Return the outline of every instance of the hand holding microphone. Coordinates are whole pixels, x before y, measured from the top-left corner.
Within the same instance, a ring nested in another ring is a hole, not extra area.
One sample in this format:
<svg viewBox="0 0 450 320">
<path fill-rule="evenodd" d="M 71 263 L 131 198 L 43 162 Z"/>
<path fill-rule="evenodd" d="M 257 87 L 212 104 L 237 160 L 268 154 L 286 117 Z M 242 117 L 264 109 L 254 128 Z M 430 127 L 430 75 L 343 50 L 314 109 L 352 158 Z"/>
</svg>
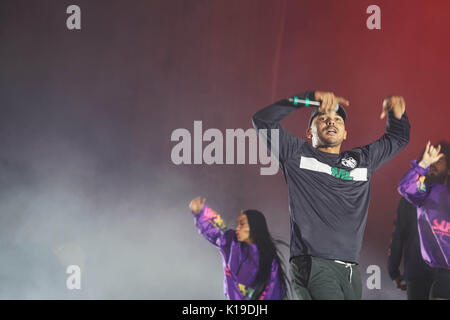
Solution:
<svg viewBox="0 0 450 320">
<path fill-rule="evenodd" d="M 346 105 L 344 106 L 349 106 L 349 101 L 341 97 L 334 96 L 334 93 L 330 92 L 315 91 L 315 101 L 299 99 L 298 97 L 289 98 L 289 102 L 290 101 L 296 105 L 300 103 L 306 106 L 310 106 L 310 105 L 318 107 L 320 113 L 328 113 L 332 111 L 337 112 L 339 108 L 339 104 Z"/>
</svg>

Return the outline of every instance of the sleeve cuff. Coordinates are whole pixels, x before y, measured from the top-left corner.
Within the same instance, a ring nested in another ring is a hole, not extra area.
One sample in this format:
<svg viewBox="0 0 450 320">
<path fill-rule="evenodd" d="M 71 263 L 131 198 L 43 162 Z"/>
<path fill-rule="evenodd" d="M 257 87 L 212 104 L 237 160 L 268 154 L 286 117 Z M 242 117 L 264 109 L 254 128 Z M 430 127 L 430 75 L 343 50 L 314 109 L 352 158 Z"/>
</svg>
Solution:
<svg viewBox="0 0 450 320">
<path fill-rule="evenodd" d="M 424 176 L 429 172 L 430 168 L 426 168 L 426 169 L 420 166 L 419 165 L 417 160 L 414 160 L 410 162 L 411 168 L 413 168 L 417 174 L 421 175 L 419 176 Z"/>
</svg>

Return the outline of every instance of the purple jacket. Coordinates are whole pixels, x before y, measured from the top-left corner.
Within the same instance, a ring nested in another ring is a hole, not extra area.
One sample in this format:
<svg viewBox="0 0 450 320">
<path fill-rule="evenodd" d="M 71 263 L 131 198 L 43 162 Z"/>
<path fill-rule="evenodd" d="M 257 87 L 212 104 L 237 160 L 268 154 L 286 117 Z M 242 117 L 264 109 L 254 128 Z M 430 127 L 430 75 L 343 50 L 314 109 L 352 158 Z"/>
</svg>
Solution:
<svg viewBox="0 0 450 320">
<path fill-rule="evenodd" d="M 417 161 L 411 161 L 411 168 L 401 180 L 398 189 L 401 195 L 411 203 L 417 207 L 417 217 L 422 256 L 425 262 L 432 267 L 450 269 L 450 190 L 446 185 L 438 184 L 426 185 L 424 182 L 429 169 L 425 169 L 419 166 Z"/>
<path fill-rule="evenodd" d="M 248 244 L 238 241 L 234 230 L 227 229 L 224 222 L 219 214 L 205 205 L 199 214 L 192 213 L 195 218 L 195 224 L 198 230 L 207 240 L 218 248 L 222 256 L 224 272 L 224 293 L 227 298 L 231 300 L 251 300 L 254 292 L 253 283 L 257 274 L 259 262 L 258 247 L 254 244 Z M 278 275 L 278 265 L 275 259 L 273 261 L 270 279 L 258 300 L 278 300 L 282 299 L 283 286 Z"/>
</svg>

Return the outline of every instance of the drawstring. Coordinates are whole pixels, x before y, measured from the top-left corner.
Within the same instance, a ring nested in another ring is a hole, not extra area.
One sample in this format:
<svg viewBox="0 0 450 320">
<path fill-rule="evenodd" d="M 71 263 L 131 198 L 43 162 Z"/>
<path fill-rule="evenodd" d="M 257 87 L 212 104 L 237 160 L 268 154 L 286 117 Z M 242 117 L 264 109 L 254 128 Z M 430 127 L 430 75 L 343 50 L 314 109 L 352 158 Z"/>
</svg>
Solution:
<svg viewBox="0 0 450 320">
<path fill-rule="evenodd" d="M 357 264 L 354 264 L 338 260 L 334 260 L 334 262 L 341 264 L 342 264 L 346 267 L 344 268 L 350 268 L 350 274 L 349 281 L 351 284 L 352 278 L 352 271 L 353 273 L 352 267 Z"/>
</svg>

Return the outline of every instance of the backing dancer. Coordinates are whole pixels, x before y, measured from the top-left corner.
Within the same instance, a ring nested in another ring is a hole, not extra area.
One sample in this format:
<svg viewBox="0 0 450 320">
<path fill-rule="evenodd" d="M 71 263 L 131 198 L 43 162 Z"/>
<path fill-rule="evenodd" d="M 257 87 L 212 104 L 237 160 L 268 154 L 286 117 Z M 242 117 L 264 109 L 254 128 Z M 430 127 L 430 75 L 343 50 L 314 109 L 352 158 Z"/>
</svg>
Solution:
<svg viewBox="0 0 450 320">
<path fill-rule="evenodd" d="M 424 261 L 421 254 L 417 217 L 417 208 L 404 198 L 400 199 L 397 209 L 397 217 L 395 222 L 395 226 L 388 252 L 388 272 L 396 288 L 406 292 L 407 300 L 427 300 L 433 280 L 433 274 L 432 270 Z M 403 259 L 404 272 L 399 271 Z"/>
<path fill-rule="evenodd" d="M 411 168 L 400 181 L 398 190 L 402 196 L 415 206 L 417 207 L 417 218 L 422 258 L 434 270 L 434 280 L 431 286 L 430 293 L 430 299 L 450 299 L 450 191 L 449 187 L 450 181 L 450 149 L 447 142 L 442 142 L 439 146 L 435 147 L 428 142 L 421 160 L 411 162 Z"/>
<path fill-rule="evenodd" d="M 267 130 L 267 146 L 274 154 L 278 153 L 280 166 L 288 185 L 291 232 L 290 254 L 291 276 L 293 287 L 299 299 L 361 299 L 362 291 L 361 279 L 358 265 L 370 196 L 370 177 L 378 168 L 391 159 L 406 146 L 409 140 L 410 125 L 405 110 L 405 100 L 398 96 L 387 97 L 383 103 L 381 118 L 387 117 L 386 132 L 381 138 L 370 144 L 347 151 L 341 152 L 341 145 L 348 135 L 345 126 L 347 115 L 342 105 L 349 106 L 348 101 L 329 92 L 316 91 L 303 93 L 277 102 L 257 112 L 253 117 L 254 129 L 278 129 L 279 143 L 275 153 L 270 144 L 271 130 Z M 290 134 L 278 123 L 284 118 L 298 109 L 311 104 L 311 99 L 320 102 L 320 106 L 312 111 L 306 133 L 312 144 Z"/>
<path fill-rule="evenodd" d="M 218 248 L 222 256 L 224 271 L 224 291 L 227 298 L 233 300 L 279 300 L 288 298 L 289 282 L 283 268 L 281 257 L 278 252 L 274 241 L 269 233 L 265 217 L 262 213 L 256 210 L 245 210 L 238 217 L 236 230 L 227 229 L 224 222 L 219 214 L 205 204 L 206 199 L 198 197 L 192 200 L 189 207 L 195 218 L 195 224 L 198 230 L 207 240 Z"/>
<path fill-rule="evenodd" d="M 392 240 L 388 252 L 388 272 L 396 288 L 406 292 L 407 300 L 428 300 L 430 295 L 430 291 L 433 281 L 434 274 L 432 268 L 426 264 L 422 257 L 418 227 L 417 214 L 417 207 L 402 197 L 399 202 L 397 209 L 397 216 L 394 225 L 394 230 L 392 234 Z M 433 177 L 436 174 L 434 170 L 428 174 Z M 419 159 L 422 159 L 425 149 L 420 154 Z M 399 269 L 403 263 L 403 274 Z"/>
</svg>

